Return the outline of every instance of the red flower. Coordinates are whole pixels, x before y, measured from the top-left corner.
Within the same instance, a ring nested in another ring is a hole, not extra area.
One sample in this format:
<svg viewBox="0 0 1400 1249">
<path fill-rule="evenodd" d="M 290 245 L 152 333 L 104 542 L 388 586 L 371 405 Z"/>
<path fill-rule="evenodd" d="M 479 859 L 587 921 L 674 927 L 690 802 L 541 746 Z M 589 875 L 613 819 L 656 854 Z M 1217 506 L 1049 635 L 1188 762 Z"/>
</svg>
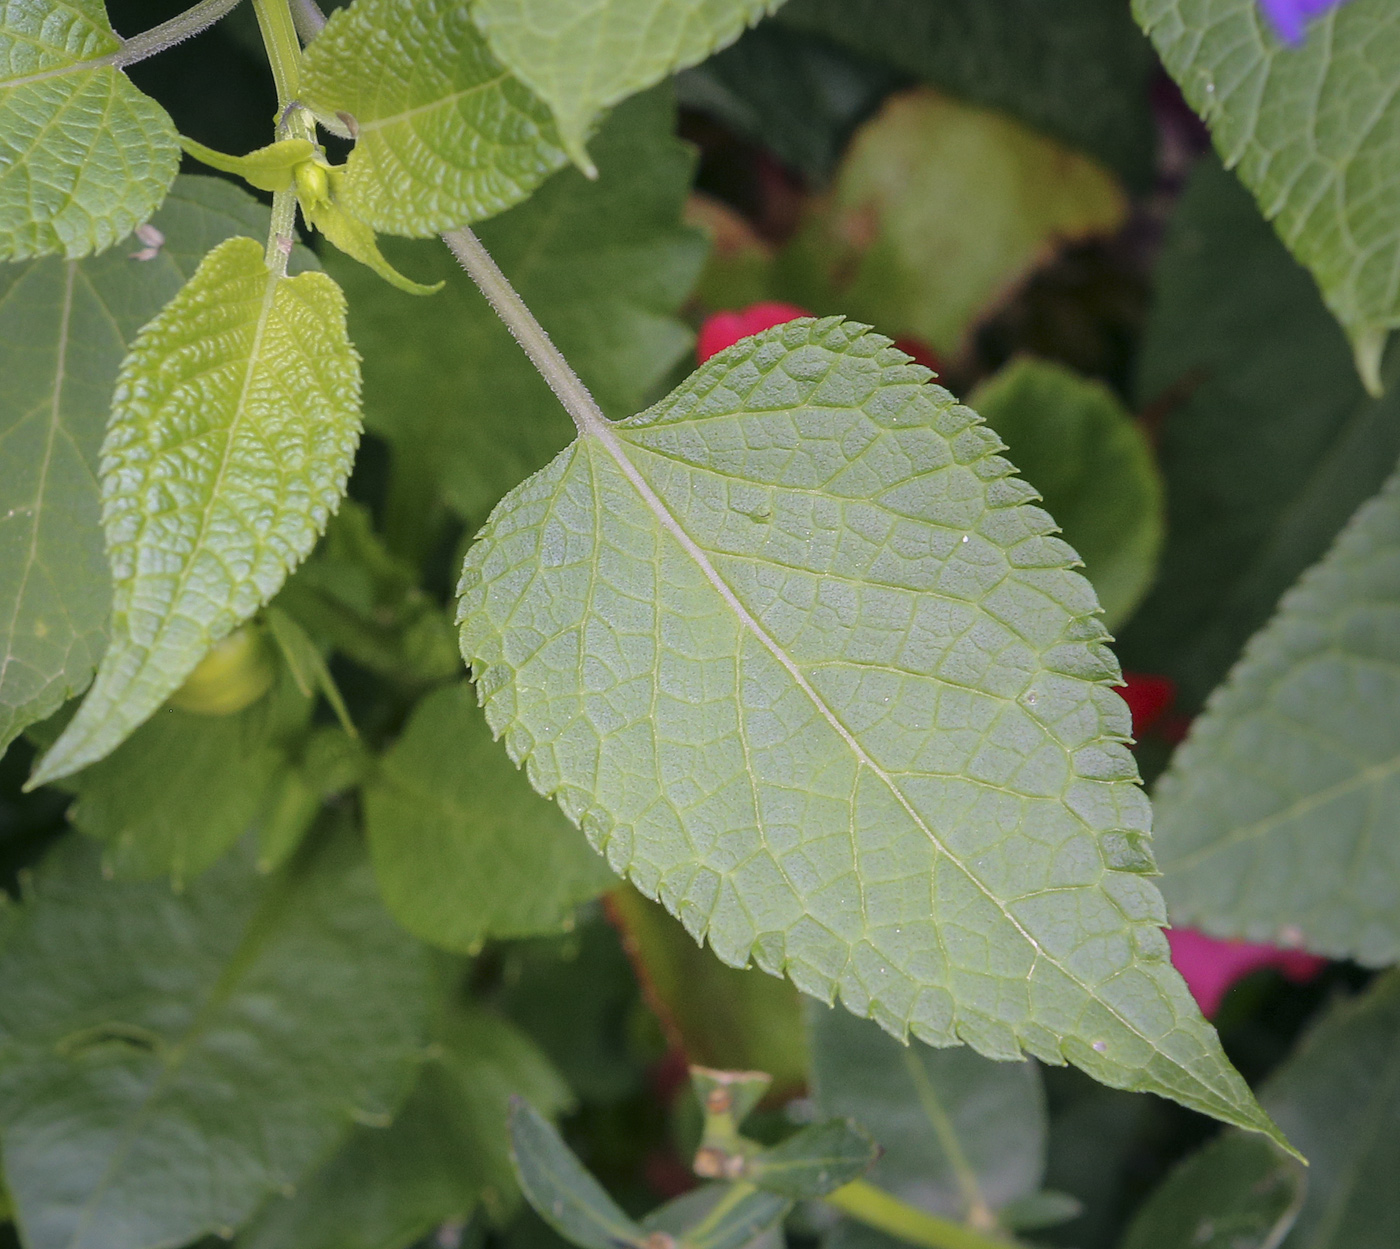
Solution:
<svg viewBox="0 0 1400 1249">
<path fill-rule="evenodd" d="M 1168 710 L 1175 698 L 1175 685 L 1168 677 L 1124 672 L 1123 677 L 1126 685 L 1118 691 L 1131 710 L 1133 737 L 1140 738 Z"/>
<path fill-rule="evenodd" d="M 716 313 L 705 320 L 699 332 L 697 343 L 698 362 L 702 364 L 715 355 L 746 337 L 799 318 L 811 316 L 809 312 L 795 305 L 779 302 L 759 302 L 739 312 L 729 311 Z"/>
<path fill-rule="evenodd" d="M 1166 930 L 1173 963 L 1184 979 L 1204 1014 L 1209 1018 L 1216 1013 L 1228 990 L 1239 980 L 1253 971 L 1268 967 L 1278 968 L 1288 979 L 1304 984 L 1320 973 L 1327 963 L 1326 959 L 1297 950 L 1289 950 L 1267 944 L 1215 939 L 1197 930 L 1186 928 Z"/>
</svg>

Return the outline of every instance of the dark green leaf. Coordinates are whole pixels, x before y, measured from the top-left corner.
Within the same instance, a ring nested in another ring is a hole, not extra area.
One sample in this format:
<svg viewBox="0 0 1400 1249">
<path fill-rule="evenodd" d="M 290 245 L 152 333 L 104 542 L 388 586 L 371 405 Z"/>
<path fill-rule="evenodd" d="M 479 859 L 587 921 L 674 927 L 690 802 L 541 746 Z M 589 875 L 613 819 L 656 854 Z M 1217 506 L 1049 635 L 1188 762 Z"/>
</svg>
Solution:
<svg viewBox="0 0 1400 1249">
<path fill-rule="evenodd" d="M 1013 1201 L 1000 1209 L 997 1213 L 998 1221 L 1007 1229 L 1013 1231 L 1033 1231 L 1054 1226 L 1076 1218 L 1083 1212 L 1084 1204 L 1076 1198 L 1058 1191 L 1041 1191 Z"/>
<path fill-rule="evenodd" d="M 1312 281 L 1288 254 L 1240 184 L 1211 159 L 1198 167 L 1177 210 L 1159 267 L 1156 303 L 1146 332 L 1137 390 L 1140 407 L 1155 410 L 1161 425 L 1160 456 L 1167 485 L 1168 531 L 1158 582 L 1120 641 L 1126 667 L 1172 676 L 1188 712 L 1197 709 L 1300 573 L 1321 557 L 1356 508 L 1379 489 L 1400 454 L 1400 386 L 1381 401 L 1369 400 L 1359 384 L 1344 337 L 1323 306 Z M 1400 379 L 1400 353 L 1395 353 L 1389 376 Z"/>
<path fill-rule="evenodd" d="M 775 1147 L 756 1153 L 745 1160 L 743 1178 L 765 1191 L 796 1199 L 821 1197 L 864 1174 L 876 1160 L 880 1150 L 867 1131 L 849 1120 L 835 1119 L 824 1123 L 809 1125 Z"/>
<path fill-rule="evenodd" d="M 642 1229 L 626 1216 L 565 1145 L 556 1130 L 523 1099 L 515 1099 L 510 1116 L 511 1150 L 521 1190 L 536 1212 L 561 1235 L 583 1249 L 617 1249 L 622 1245 L 640 1247 L 644 1239 Z"/>
<path fill-rule="evenodd" d="M 1059 364 L 1021 358 L 978 387 L 968 401 L 1008 445 L 1007 455 L 1040 494 L 1044 504 L 1085 564 L 1085 573 L 1097 592 L 1109 630 L 1116 630 L 1132 613 L 1152 583 L 1164 534 L 1164 490 L 1153 452 L 1143 431 L 1106 385 L 1081 377 Z"/>
<path fill-rule="evenodd" d="M 53 259 L 0 266 L 0 491 L 0 751 L 28 724 L 45 718 L 86 685 L 103 650 L 111 581 L 99 518 L 97 460 L 119 366 L 136 331 L 175 295 L 208 250 L 233 234 L 265 238 L 269 211 L 229 182 L 205 177 L 180 177 L 151 223 L 164 239 L 151 258 L 138 258 L 147 245 L 135 237 L 97 257 L 76 261 Z M 297 247 L 291 264 L 295 272 L 314 262 L 309 252 Z"/>
<path fill-rule="evenodd" d="M 1152 174 L 1153 126 L 1148 106 L 1148 90 L 1155 60 L 1121 0 L 872 0 L 793 0 L 779 11 L 778 22 L 821 35 L 915 75 L 948 92 L 1005 111 L 1112 166 L 1136 188 L 1146 187 Z"/>
<path fill-rule="evenodd" d="M 472 953 L 489 937 L 521 937 L 561 930 L 570 924 L 576 907 L 617 881 L 615 874 L 555 806 L 543 800 L 494 743 L 471 684 L 463 682 L 438 690 L 419 703 L 398 741 L 384 756 L 364 791 L 366 827 L 377 876 L 388 907 L 409 930 L 438 946 Z"/>
<path fill-rule="evenodd" d="M 692 1220 L 675 1232 L 679 1249 L 746 1249 L 760 1235 L 777 1227 L 792 1207 L 792 1200 L 774 1193 L 758 1189 L 749 1183 L 742 1182 L 703 1190 L 707 1195 L 714 1193 L 712 1204 L 694 1200 L 685 1207 Z M 687 1200 L 683 1197 L 673 1205 Z"/>
<path fill-rule="evenodd" d="M 387 1121 L 407 1091 L 423 1047 L 429 984 L 422 948 L 394 925 L 377 900 L 369 866 L 353 837 L 337 831 L 275 878 L 256 874 L 250 850 L 226 857 L 177 897 L 162 883 L 130 884 L 103 881 L 96 846 L 78 837 L 62 843 L 42 865 L 0 963 L 0 1132 L 7 1174 L 27 1249 L 134 1249 L 177 1244 L 238 1226 L 272 1193 L 300 1179 L 344 1138 L 354 1120 Z"/>
<path fill-rule="evenodd" d="M 1179 1165 L 1143 1205 L 1132 1224 L 1121 1249 L 1277 1249 L 1297 1218 L 1308 1182 L 1303 1166 L 1261 1138 L 1226 1133 Z"/>
<path fill-rule="evenodd" d="M 872 1183 L 929 1212 L 989 1225 L 996 1209 L 1036 1192 L 1045 1167 L 1045 1106 L 1039 1073 L 1032 1063 L 996 1063 L 962 1048 L 934 1049 L 915 1041 L 906 1046 L 846 1012 L 810 1005 L 807 1012 L 812 1061 L 812 1091 L 823 1114 L 848 1116 L 871 1133 L 883 1152 L 869 1174 Z M 838 1246 L 848 1237 L 865 1242 L 875 1234 L 846 1223 L 836 1235 Z"/>
</svg>

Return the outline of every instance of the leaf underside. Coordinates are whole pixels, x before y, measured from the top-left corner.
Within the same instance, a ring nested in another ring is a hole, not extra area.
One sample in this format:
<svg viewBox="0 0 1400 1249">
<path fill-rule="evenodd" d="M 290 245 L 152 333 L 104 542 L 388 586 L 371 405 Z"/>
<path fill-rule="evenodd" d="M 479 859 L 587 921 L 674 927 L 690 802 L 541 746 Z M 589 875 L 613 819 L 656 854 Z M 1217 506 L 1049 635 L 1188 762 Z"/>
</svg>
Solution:
<svg viewBox="0 0 1400 1249">
<path fill-rule="evenodd" d="M 736 40 L 745 28 L 779 7 L 783 0 L 581 0 L 477 0 L 472 14 L 499 59 L 551 106 L 566 150 L 581 167 L 592 168 L 584 146 L 598 113 Z"/>
<path fill-rule="evenodd" d="M 307 50 L 300 83 L 303 101 L 322 116 L 351 115 L 357 137 L 340 191 L 342 206 L 379 232 L 425 238 L 495 214 L 526 198 L 547 176 L 567 162 L 547 109 L 527 88 L 503 70 L 472 23 L 467 5 L 428 0 L 358 0 L 346 9 L 337 11 Z"/>
<path fill-rule="evenodd" d="M 72 259 L 105 249 L 148 219 L 160 204 L 178 171 L 179 151 L 175 126 L 165 111 L 112 66 L 85 64 L 120 48 L 99 0 L 39 0 L 25 4 L 8 4 L 0 13 L 0 262 L 58 253 Z"/>
<path fill-rule="evenodd" d="M 722 352 L 661 404 L 628 421 L 591 430 L 502 502 L 468 556 L 461 585 L 462 641 L 493 727 L 542 793 L 553 796 L 617 869 L 661 901 L 726 962 L 788 974 L 804 991 L 938 1046 L 965 1042 L 990 1057 L 1070 1060 L 1109 1085 L 1153 1090 L 1252 1130 L 1271 1131 L 1169 962 L 1146 836 L 1148 809 L 1124 742 L 1130 726 L 1092 591 L 986 429 L 882 337 L 830 319 L 793 322 Z"/>
<path fill-rule="evenodd" d="M 1400 960 L 1400 731 L 1394 712 L 1400 701 L 1400 480 L 1399 475 L 1359 511 L 1328 555 L 1285 596 L 1274 619 L 1255 637 L 1225 684 L 1213 695 L 1158 787 L 1158 837 L 1165 872 L 1164 889 L 1174 918 L 1218 935 L 1281 943 L 1378 967 Z"/>
<path fill-rule="evenodd" d="M 251 239 L 234 238 L 212 250 L 180 294 L 142 331 L 121 369 L 102 455 L 103 520 L 114 587 L 109 646 L 79 713 L 40 764 L 30 784 L 56 779 L 106 755 L 175 690 L 208 650 L 269 600 L 312 546 L 342 497 L 360 431 L 358 359 L 346 336 L 344 302 L 337 286 L 321 272 L 275 280 L 264 264 L 262 248 Z"/>
<path fill-rule="evenodd" d="M 1400 322 L 1400 12 L 1392 0 L 1346 0 L 1310 24 L 1306 39 L 1296 48 L 1280 43 L 1256 0 L 1134 0 L 1134 12 L 1189 102 L 1209 123 L 1217 150 L 1251 190 L 1285 242 L 1316 279 L 1328 305 L 1351 339 L 1370 390 L 1379 389 L 1379 354 L 1389 331 Z"/>
<path fill-rule="evenodd" d="M 86 685 L 104 649 L 111 576 L 103 552 L 97 467 L 114 385 L 122 359 L 139 329 L 176 294 L 209 249 L 233 234 L 266 237 L 269 212 L 240 189 L 218 178 L 180 177 L 152 222 L 164 239 L 155 256 L 139 259 L 140 240 L 79 261 L 46 258 L 0 268 L 0 483 L 0 751 L 27 725 L 45 718 Z M 293 255 L 293 271 L 313 258 L 299 247 Z"/>
</svg>

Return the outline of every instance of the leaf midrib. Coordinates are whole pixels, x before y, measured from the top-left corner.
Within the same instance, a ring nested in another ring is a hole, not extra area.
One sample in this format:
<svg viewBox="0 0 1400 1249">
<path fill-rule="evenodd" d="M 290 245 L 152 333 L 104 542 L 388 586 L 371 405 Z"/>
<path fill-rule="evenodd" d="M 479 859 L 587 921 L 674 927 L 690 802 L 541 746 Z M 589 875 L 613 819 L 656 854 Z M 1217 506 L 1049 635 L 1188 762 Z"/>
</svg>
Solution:
<svg viewBox="0 0 1400 1249">
<path fill-rule="evenodd" d="M 592 438 L 604 448 L 662 526 L 675 539 L 745 628 L 769 651 L 851 751 L 858 763 L 883 783 L 914 824 L 946 859 L 986 898 L 1032 949 L 1035 961 L 1042 958 L 1099 1005 L 1127 1031 L 1141 1039 L 1154 1052 L 1166 1056 L 1159 1045 L 1108 1001 L 1091 991 L 1080 977 L 1044 949 L 1002 901 L 945 845 L 909 801 L 892 777 L 873 760 L 792 660 L 749 611 L 717 571 L 702 548 L 692 538 L 632 462 L 610 423 L 597 411 L 583 411 L 575 416 L 582 438 Z"/>
</svg>

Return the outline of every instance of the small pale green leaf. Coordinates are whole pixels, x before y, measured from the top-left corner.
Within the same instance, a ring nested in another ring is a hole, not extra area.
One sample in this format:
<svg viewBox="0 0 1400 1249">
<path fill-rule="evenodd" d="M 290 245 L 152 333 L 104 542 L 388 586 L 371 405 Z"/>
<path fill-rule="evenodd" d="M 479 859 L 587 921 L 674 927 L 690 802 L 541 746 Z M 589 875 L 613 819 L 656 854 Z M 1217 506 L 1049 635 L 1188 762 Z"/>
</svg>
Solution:
<svg viewBox="0 0 1400 1249">
<path fill-rule="evenodd" d="M 1303 43 L 1295 48 L 1280 43 L 1256 0 L 1133 0 L 1133 11 L 1192 106 L 1206 119 L 1224 163 L 1238 173 L 1293 254 L 1313 274 L 1327 304 L 1350 337 L 1367 390 L 1380 393 L 1380 347 L 1400 321 L 1400 105 L 1400 7 L 1391 0 L 1346 0 L 1313 22 Z"/>
<path fill-rule="evenodd" d="M 1138 1211 L 1121 1249 L 1278 1249 L 1296 1220 L 1308 1183 L 1303 1166 L 1260 1138 L 1227 1132 L 1179 1165 Z"/>
<path fill-rule="evenodd" d="M 694 166 L 694 154 L 675 138 L 675 108 L 667 90 L 659 89 L 619 107 L 594 145 L 601 173 L 596 183 L 569 169 L 547 183 L 526 203 L 479 228 L 480 238 L 609 415 L 628 416 L 651 399 L 667 374 L 690 348 L 694 337 L 677 315 L 704 260 L 705 241 L 680 221 Z M 425 245 L 409 264 L 414 273 L 447 279 L 447 288 L 430 302 L 406 299 L 333 254 L 327 266 L 348 294 L 353 335 L 365 354 L 366 415 L 371 429 L 391 442 L 394 450 L 390 527 L 405 530 L 424 524 L 427 501 L 441 497 L 475 528 L 503 495 L 569 443 L 573 428 L 557 401 L 473 283 L 441 244 Z M 395 261 L 410 254 L 410 245 L 389 249 Z"/>
<path fill-rule="evenodd" d="M 812 1093 L 823 1114 L 848 1116 L 870 1132 L 883 1151 L 870 1176 L 872 1183 L 930 1213 L 988 1225 L 995 1211 L 1037 1192 L 1046 1164 L 1046 1112 L 1040 1075 L 1032 1063 L 996 1064 L 963 1048 L 933 1049 L 915 1041 L 904 1047 L 869 1022 L 812 1004 L 806 1009 L 812 1053 Z M 887 1237 L 848 1220 L 834 1234 L 832 1249 L 891 1243 Z"/>
<path fill-rule="evenodd" d="M 1199 162 L 1175 213 L 1158 267 L 1153 306 L 1140 356 L 1136 409 L 1157 414 L 1168 507 L 1167 539 L 1156 585 L 1120 639 L 1120 655 L 1131 670 L 1168 674 L 1177 684 L 1183 710 L 1192 715 L 1233 664 L 1248 638 L 1268 620 L 1282 594 L 1323 554 L 1357 508 L 1378 491 L 1400 456 L 1400 355 L 1389 361 L 1389 392 L 1383 400 L 1370 399 L 1359 384 L 1344 337 L 1318 296 L 1315 283 L 1290 256 L 1240 183 L 1211 157 Z"/>
<path fill-rule="evenodd" d="M 1400 1193 L 1394 1181 L 1400 1164 L 1400 974 L 1392 971 L 1376 982 L 1366 994 L 1335 1006 L 1305 1037 L 1284 1065 L 1268 1081 L 1261 1096 L 1266 1106 L 1308 1159 L 1307 1197 L 1287 1242 L 1288 1249 L 1390 1249 L 1400 1242 Z"/>
<path fill-rule="evenodd" d="M 1173 919 L 1218 935 L 1274 942 L 1380 967 L 1400 960 L 1400 756 L 1400 509 L 1399 474 L 1353 518 L 1328 555 L 1285 596 L 1274 619 L 1252 639 L 1241 661 L 1207 704 L 1158 787 L 1157 837 L 1165 874 L 1163 885 Z"/>
<path fill-rule="evenodd" d="M 306 697 L 312 697 L 319 694 L 325 697 L 345 734 L 352 738 L 358 735 L 341 693 L 319 649 L 298 623 L 275 604 L 266 613 L 267 631 L 298 687 Z"/>
<path fill-rule="evenodd" d="M 256 875 L 248 852 L 230 855 L 176 896 L 165 883 L 131 884 L 103 880 L 96 846 L 80 837 L 63 842 L 41 866 L 0 962 L 0 1142 L 27 1249 L 135 1249 L 184 1243 L 240 1225 L 264 1201 L 321 1162 L 361 1119 L 387 1119 L 408 1091 L 425 1041 L 430 980 L 424 950 L 393 923 L 378 901 L 368 864 L 351 834 L 342 829 L 275 878 Z"/>
<path fill-rule="evenodd" d="M 1044 504 L 1080 556 L 1105 612 L 1105 625 L 1112 631 L 1129 617 L 1151 585 L 1164 533 L 1164 490 L 1152 450 L 1142 429 L 1109 388 L 1052 362 L 1023 359 L 1010 364 L 976 390 L 968 401 L 1008 445 L 1008 457 L 1041 495 Z"/>
<path fill-rule="evenodd" d="M 236 1249 L 401 1249 L 449 1222 L 462 1223 L 483 1198 L 495 1219 L 506 1211 L 515 1192 L 507 1131 L 509 1099 L 522 1095 L 551 1115 L 569 1109 L 573 1101 L 563 1081 L 530 1040 L 503 1019 L 478 1009 L 451 1008 L 437 1031 L 432 1051 L 409 1098 L 389 1128 L 358 1126 L 343 1149 L 290 1197 L 272 1201 L 236 1240 Z"/>
<path fill-rule="evenodd" d="M 555 1129 L 524 1099 L 516 1098 L 510 1113 L 511 1154 L 522 1193 L 543 1220 L 568 1240 L 584 1249 L 616 1249 L 627 1245 L 640 1247 L 644 1239 L 642 1230 L 617 1205 L 566 1146 Z"/>
<path fill-rule="evenodd" d="M 566 160 L 546 106 L 502 68 L 471 21 L 469 6 L 444 0 L 359 0 L 336 12 L 305 53 L 300 90 L 303 103 L 325 117 L 349 117 L 356 140 L 341 189 L 342 208 L 377 231 L 423 238 L 495 214 L 522 200 Z"/>
<path fill-rule="evenodd" d="M 691 1063 L 710 1068 L 755 1070 L 768 1073 L 781 1091 L 795 1090 L 805 1084 L 808 1066 L 798 994 L 790 983 L 755 968 L 740 969 L 726 966 L 700 947 L 667 911 L 629 886 L 621 886 L 608 894 L 609 915 L 623 932 L 628 954 L 640 968 L 649 1002 L 669 1036 Z"/>
<path fill-rule="evenodd" d="M 473 953 L 488 937 L 513 938 L 559 931 L 568 926 L 578 905 L 615 883 L 615 874 L 553 805 L 542 801 L 494 744 L 470 683 L 463 682 L 433 692 L 417 706 L 402 734 L 381 761 L 364 791 L 366 830 L 381 890 L 389 908 L 410 931 L 438 946 Z"/>
<path fill-rule="evenodd" d="M 875 1142 L 863 1128 L 848 1120 L 836 1119 L 823 1123 L 810 1125 L 778 1145 L 746 1158 L 742 1177 L 765 1191 L 796 1199 L 821 1197 L 858 1178 L 870 1168 L 880 1152 Z"/>
<path fill-rule="evenodd" d="M 413 295 L 425 296 L 436 293 L 445 283 L 424 284 L 413 281 L 396 270 L 385 258 L 380 250 L 374 231 L 362 221 L 346 212 L 335 202 L 327 200 L 314 204 L 303 203 L 303 210 L 310 225 L 342 252 L 366 266 L 397 289 Z"/>
<path fill-rule="evenodd" d="M 272 193 L 292 188 L 294 167 L 311 159 L 316 146 L 308 139 L 284 139 L 239 157 L 219 152 L 182 135 L 179 143 L 186 152 L 207 166 L 241 177 L 255 187 Z"/>
<path fill-rule="evenodd" d="M 1155 130 L 1150 107 L 1150 84 L 1157 60 L 1123 4 L 1115 0 L 868 0 L 791 0 L 778 11 L 776 25 L 807 32 L 913 75 L 954 96 L 1010 114 L 1030 126 L 1104 162 L 1138 190 L 1152 186 Z"/>
<path fill-rule="evenodd" d="M 500 61 L 551 106 L 564 146 L 580 169 L 594 173 L 585 145 L 600 112 L 735 41 L 745 28 L 780 6 L 783 0 L 476 0 L 472 14 Z"/>
<path fill-rule="evenodd" d="M 789 974 L 801 990 L 939 1046 L 965 1042 L 989 1057 L 1071 1061 L 1107 1084 L 1154 1091 L 1250 1129 L 1273 1132 L 1168 960 L 1161 896 L 1148 878 L 1147 808 L 1125 740 L 1129 725 L 1091 587 L 1070 567 L 1075 557 L 977 419 L 881 337 L 835 319 L 800 320 L 744 341 L 711 360 L 661 404 L 620 425 L 596 419 L 573 445 L 503 501 L 468 554 L 461 584 L 462 643 L 495 730 L 541 792 L 554 796 L 617 870 L 664 903 L 725 962 Z"/>
<path fill-rule="evenodd" d="M 880 113 L 856 132 L 829 194 L 812 202 L 800 232 L 779 258 L 776 277 L 783 297 L 819 312 L 844 313 L 870 321 L 892 335 L 916 337 L 947 356 L 962 349 L 971 326 L 1063 242 L 1116 231 L 1125 219 L 1128 204 L 1119 183 L 1098 163 L 992 110 L 963 103 L 924 87 L 891 96 Z"/>
<path fill-rule="evenodd" d="M 269 213 L 248 195 L 221 179 L 181 176 L 152 222 L 162 240 L 154 255 L 141 259 L 149 245 L 135 238 L 101 256 L 67 262 L 54 258 L 0 267 L 0 495 L 0 751 L 29 723 L 44 719 L 87 683 L 104 647 L 111 587 L 100 527 L 97 461 L 118 368 L 136 331 L 173 297 L 209 249 L 235 233 L 266 237 Z M 293 253 L 293 268 L 315 260 L 301 247 Z"/>
<path fill-rule="evenodd" d="M 206 869 L 255 824 L 292 761 L 294 745 L 310 717 L 311 705 L 285 673 L 274 692 L 233 716 L 206 716 L 164 707 L 104 759 L 83 770 L 64 785 L 78 796 L 68 815 L 74 826 L 106 843 L 105 866 L 119 878 L 171 877 L 178 888 Z"/>
<path fill-rule="evenodd" d="M 0 262 L 59 253 L 71 260 L 107 248 L 152 216 L 171 186 L 179 165 L 178 137 L 172 120 L 157 103 L 136 89 L 121 71 L 101 61 L 122 46 L 111 28 L 101 0 L 22 0 L 0 7 Z"/>
<path fill-rule="evenodd" d="M 359 436 L 358 358 L 346 335 L 343 297 L 332 280 L 316 272 L 279 280 L 265 267 L 262 248 L 250 239 L 230 239 L 208 255 L 187 285 L 139 335 L 119 375 L 102 457 L 103 519 L 114 586 L 109 646 L 80 711 L 36 769 L 31 786 L 64 776 L 106 755 L 150 715 L 196 666 L 209 648 L 275 595 L 289 571 L 307 554 L 341 499 Z"/>
</svg>

